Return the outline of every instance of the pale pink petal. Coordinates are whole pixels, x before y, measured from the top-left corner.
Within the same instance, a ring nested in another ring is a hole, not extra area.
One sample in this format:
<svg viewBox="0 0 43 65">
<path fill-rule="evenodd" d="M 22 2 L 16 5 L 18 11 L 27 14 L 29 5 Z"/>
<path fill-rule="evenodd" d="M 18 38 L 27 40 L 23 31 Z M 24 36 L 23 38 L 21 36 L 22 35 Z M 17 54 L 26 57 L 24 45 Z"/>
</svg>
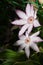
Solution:
<svg viewBox="0 0 43 65">
<path fill-rule="evenodd" d="M 29 15 L 34 16 L 34 9 L 32 4 L 31 7 L 31 14 Z"/>
<path fill-rule="evenodd" d="M 21 18 L 23 19 L 27 19 L 27 18 L 26 14 L 22 11 L 18 10 L 16 10 L 17 15 Z"/>
<path fill-rule="evenodd" d="M 27 30 L 25 34 L 26 36 L 28 39 L 28 32 Z"/>
<path fill-rule="evenodd" d="M 30 4 L 27 4 L 26 9 L 26 13 L 28 16 L 29 18 L 30 16 Z"/>
<path fill-rule="evenodd" d="M 19 19 L 21 20 L 16 20 L 12 22 L 12 24 L 17 25 L 23 25 L 27 23 L 25 20 L 23 20 Z"/>
<path fill-rule="evenodd" d="M 30 36 L 31 38 L 36 36 L 40 34 L 40 31 L 39 31 L 35 33 Z"/>
<path fill-rule="evenodd" d="M 28 59 L 30 55 L 30 52 L 29 47 L 25 47 L 25 52 Z"/>
<path fill-rule="evenodd" d="M 33 37 L 32 40 L 34 42 L 42 42 L 43 40 L 39 37 Z"/>
<path fill-rule="evenodd" d="M 24 43 L 24 41 L 23 40 L 20 40 L 16 41 L 17 42 L 13 45 L 20 45 Z"/>
<path fill-rule="evenodd" d="M 25 46 L 27 45 L 23 44 L 19 47 L 19 51 L 20 51 L 25 48 Z"/>
<path fill-rule="evenodd" d="M 34 17 L 36 20 L 37 16 L 37 9 L 34 14 Z"/>
<path fill-rule="evenodd" d="M 33 43 L 32 45 L 31 43 L 31 48 L 37 52 L 39 52 L 39 48 L 38 48 L 37 44 Z"/>
<path fill-rule="evenodd" d="M 25 24 L 21 29 L 19 32 L 19 36 L 21 36 L 26 30 L 29 26 L 28 24 Z"/>
<path fill-rule="evenodd" d="M 21 35 L 23 36 L 19 36 L 19 39 L 23 40 L 24 38 L 25 40 L 25 35 Z"/>
<path fill-rule="evenodd" d="M 32 32 L 33 24 L 29 26 L 28 30 L 28 34 L 30 34 L 31 30 Z"/>
<path fill-rule="evenodd" d="M 37 21 L 39 20 L 35 20 L 34 23 L 34 27 L 38 27 L 41 26 L 39 22 Z"/>
</svg>

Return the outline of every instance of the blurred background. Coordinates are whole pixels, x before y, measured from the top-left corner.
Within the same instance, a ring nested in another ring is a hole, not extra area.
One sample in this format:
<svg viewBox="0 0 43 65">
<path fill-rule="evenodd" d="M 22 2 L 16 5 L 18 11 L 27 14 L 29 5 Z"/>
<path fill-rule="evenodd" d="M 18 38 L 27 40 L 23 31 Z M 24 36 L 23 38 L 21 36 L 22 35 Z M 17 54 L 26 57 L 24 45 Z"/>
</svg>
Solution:
<svg viewBox="0 0 43 65">
<path fill-rule="evenodd" d="M 43 39 L 43 1 L 41 0 L 0 0 L 0 65 L 25 65 L 23 64 L 28 65 L 43 65 L 43 42 L 39 43 L 38 44 L 40 51 L 40 53 L 35 53 L 31 48 L 31 54 L 29 59 L 28 60 L 24 52 L 23 53 L 19 53 L 18 50 L 19 47 L 18 46 L 14 46 L 14 43 L 18 40 L 18 36 L 19 28 L 20 27 L 12 25 L 11 22 L 15 20 L 15 19 L 19 19 L 19 18 L 15 12 L 16 9 L 21 9 L 19 10 L 25 11 L 26 4 L 28 3 L 33 4 L 34 8 L 38 10 L 37 16 L 39 21 L 42 26 L 37 28 L 35 28 L 34 27 L 33 32 L 35 32 L 39 30 L 41 31 L 39 36 Z"/>
</svg>

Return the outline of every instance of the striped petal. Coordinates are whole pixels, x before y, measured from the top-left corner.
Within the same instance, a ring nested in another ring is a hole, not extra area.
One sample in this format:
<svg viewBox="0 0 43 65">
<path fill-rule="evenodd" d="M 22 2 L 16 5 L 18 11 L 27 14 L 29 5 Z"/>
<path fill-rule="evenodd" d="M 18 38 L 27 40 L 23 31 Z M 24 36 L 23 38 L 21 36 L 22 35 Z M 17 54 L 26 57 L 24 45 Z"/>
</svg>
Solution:
<svg viewBox="0 0 43 65">
<path fill-rule="evenodd" d="M 38 27 L 41 26 L 39 22 L 37 21 L 39 20 L 35 20 L 34 23 L 34 27 Z"/>
<path fill-rule="evenodd" d="M 28 16 L 29 18 L 30 16 L 30 4 L 27 4 L 26 9 L 26 13 Z"/>
<path fill-rule="evenodd" d="M 24 38 L 25 40 L 25 35 L 21 35 L 23 36 L 19 36 L 19 39 L 23 40 Z"/>
<path fill-rule="evenodd" d="M 22 11 L 18 10 L 16 10 L 16 14 L 21 18 L 23 19 L 27 19 L 27 18 L 26 14 Z"/>
<path fill-rule="evenodd" d="M 20 36 L 26 31 L 29 26 L 28 24 L 27 24 L 23 26 L 19 32 L 19 36 Z"/>
<path fill-rule="evenodd" d="M 33 5 L 31 5 L 31 14 L 29 15 L 34 16 L 34 12 Z"/>
<path fill-rule="evenodd" d="M 27 21 L 23 20 L 19 19 L 21 20 L 16 20 L 12 22 L 12 24 L 17 25 L 23 25 L 27 23 L 25 22 Z"/>
<path fill-rule="evenodd" d="M 33 24 L 29 26 L 28 30 L 28 34 L 32 31 L 33 25 Z"/>
</svg>

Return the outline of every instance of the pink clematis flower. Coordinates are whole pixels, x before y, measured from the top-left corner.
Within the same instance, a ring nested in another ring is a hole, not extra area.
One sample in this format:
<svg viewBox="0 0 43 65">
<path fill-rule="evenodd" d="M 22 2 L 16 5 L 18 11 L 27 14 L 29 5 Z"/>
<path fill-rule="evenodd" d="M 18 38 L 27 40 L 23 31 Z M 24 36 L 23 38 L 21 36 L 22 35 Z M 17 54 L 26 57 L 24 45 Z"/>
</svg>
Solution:
<svg viewBox="0 0 43 65">
<path fill-rule="evenodd" d="M 19 36 L 21 36 L 27 29 L 29 34 L 32 30 L 33 26 L 36 27 L 40 26 L 40 25 L 37 19 L 36 20 L 37 15 L 36 17 L 37 11 L 34 11 L 33 6 L 29 4 L 27 4 L 26 9 L 26 13 L 25 13 L 22 11 L 18 10 L 16 11 L 17 15 L 21 18 L 20 20 L 16 20 L 12 22 L 12 24 L 17 25 L 23 25 L 20 31 L 19 32 Z"/>
<path fill-rule="evenodd" d="M 25 52 L 28 59 L 30 54 L 30 48 L 29 50 L 30 47 L 37 52 L 39 52 L 39 49 L 36 43 L 37 42 L 42 42 L 43 40 L 38 36 L 40 32 L 40 31 L 37 32 L 31 35 L 28 35 L 27 31 L 26 34 L 21 36 L 20 38 L 21 39 L 17 41 L 15 45 L 20 45 L 19 51 L 23 50 L 24 48 L 25 50 Z"/>
</svg>

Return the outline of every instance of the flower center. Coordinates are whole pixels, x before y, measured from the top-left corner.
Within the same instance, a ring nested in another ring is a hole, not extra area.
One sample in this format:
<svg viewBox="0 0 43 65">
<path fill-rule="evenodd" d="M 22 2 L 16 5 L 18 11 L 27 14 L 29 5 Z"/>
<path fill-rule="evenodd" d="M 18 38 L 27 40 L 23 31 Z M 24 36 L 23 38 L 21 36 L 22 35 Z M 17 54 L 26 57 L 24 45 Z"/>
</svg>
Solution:
<svg viewBox="0 0 43 65">
<path fill-rule="evenodd" d="M 31 24 L 31 22 L 32 24 L 34 20 L 34 16 L 33 18 L 32 16 L 28 18 L 27 22 Z"/>
<path fill-rule="evenodd" d="M 25 42 L 27 45 L 30 41 L 31 40 L 27 38 L 26 40 L 25 38 Z"/>
</svg>

